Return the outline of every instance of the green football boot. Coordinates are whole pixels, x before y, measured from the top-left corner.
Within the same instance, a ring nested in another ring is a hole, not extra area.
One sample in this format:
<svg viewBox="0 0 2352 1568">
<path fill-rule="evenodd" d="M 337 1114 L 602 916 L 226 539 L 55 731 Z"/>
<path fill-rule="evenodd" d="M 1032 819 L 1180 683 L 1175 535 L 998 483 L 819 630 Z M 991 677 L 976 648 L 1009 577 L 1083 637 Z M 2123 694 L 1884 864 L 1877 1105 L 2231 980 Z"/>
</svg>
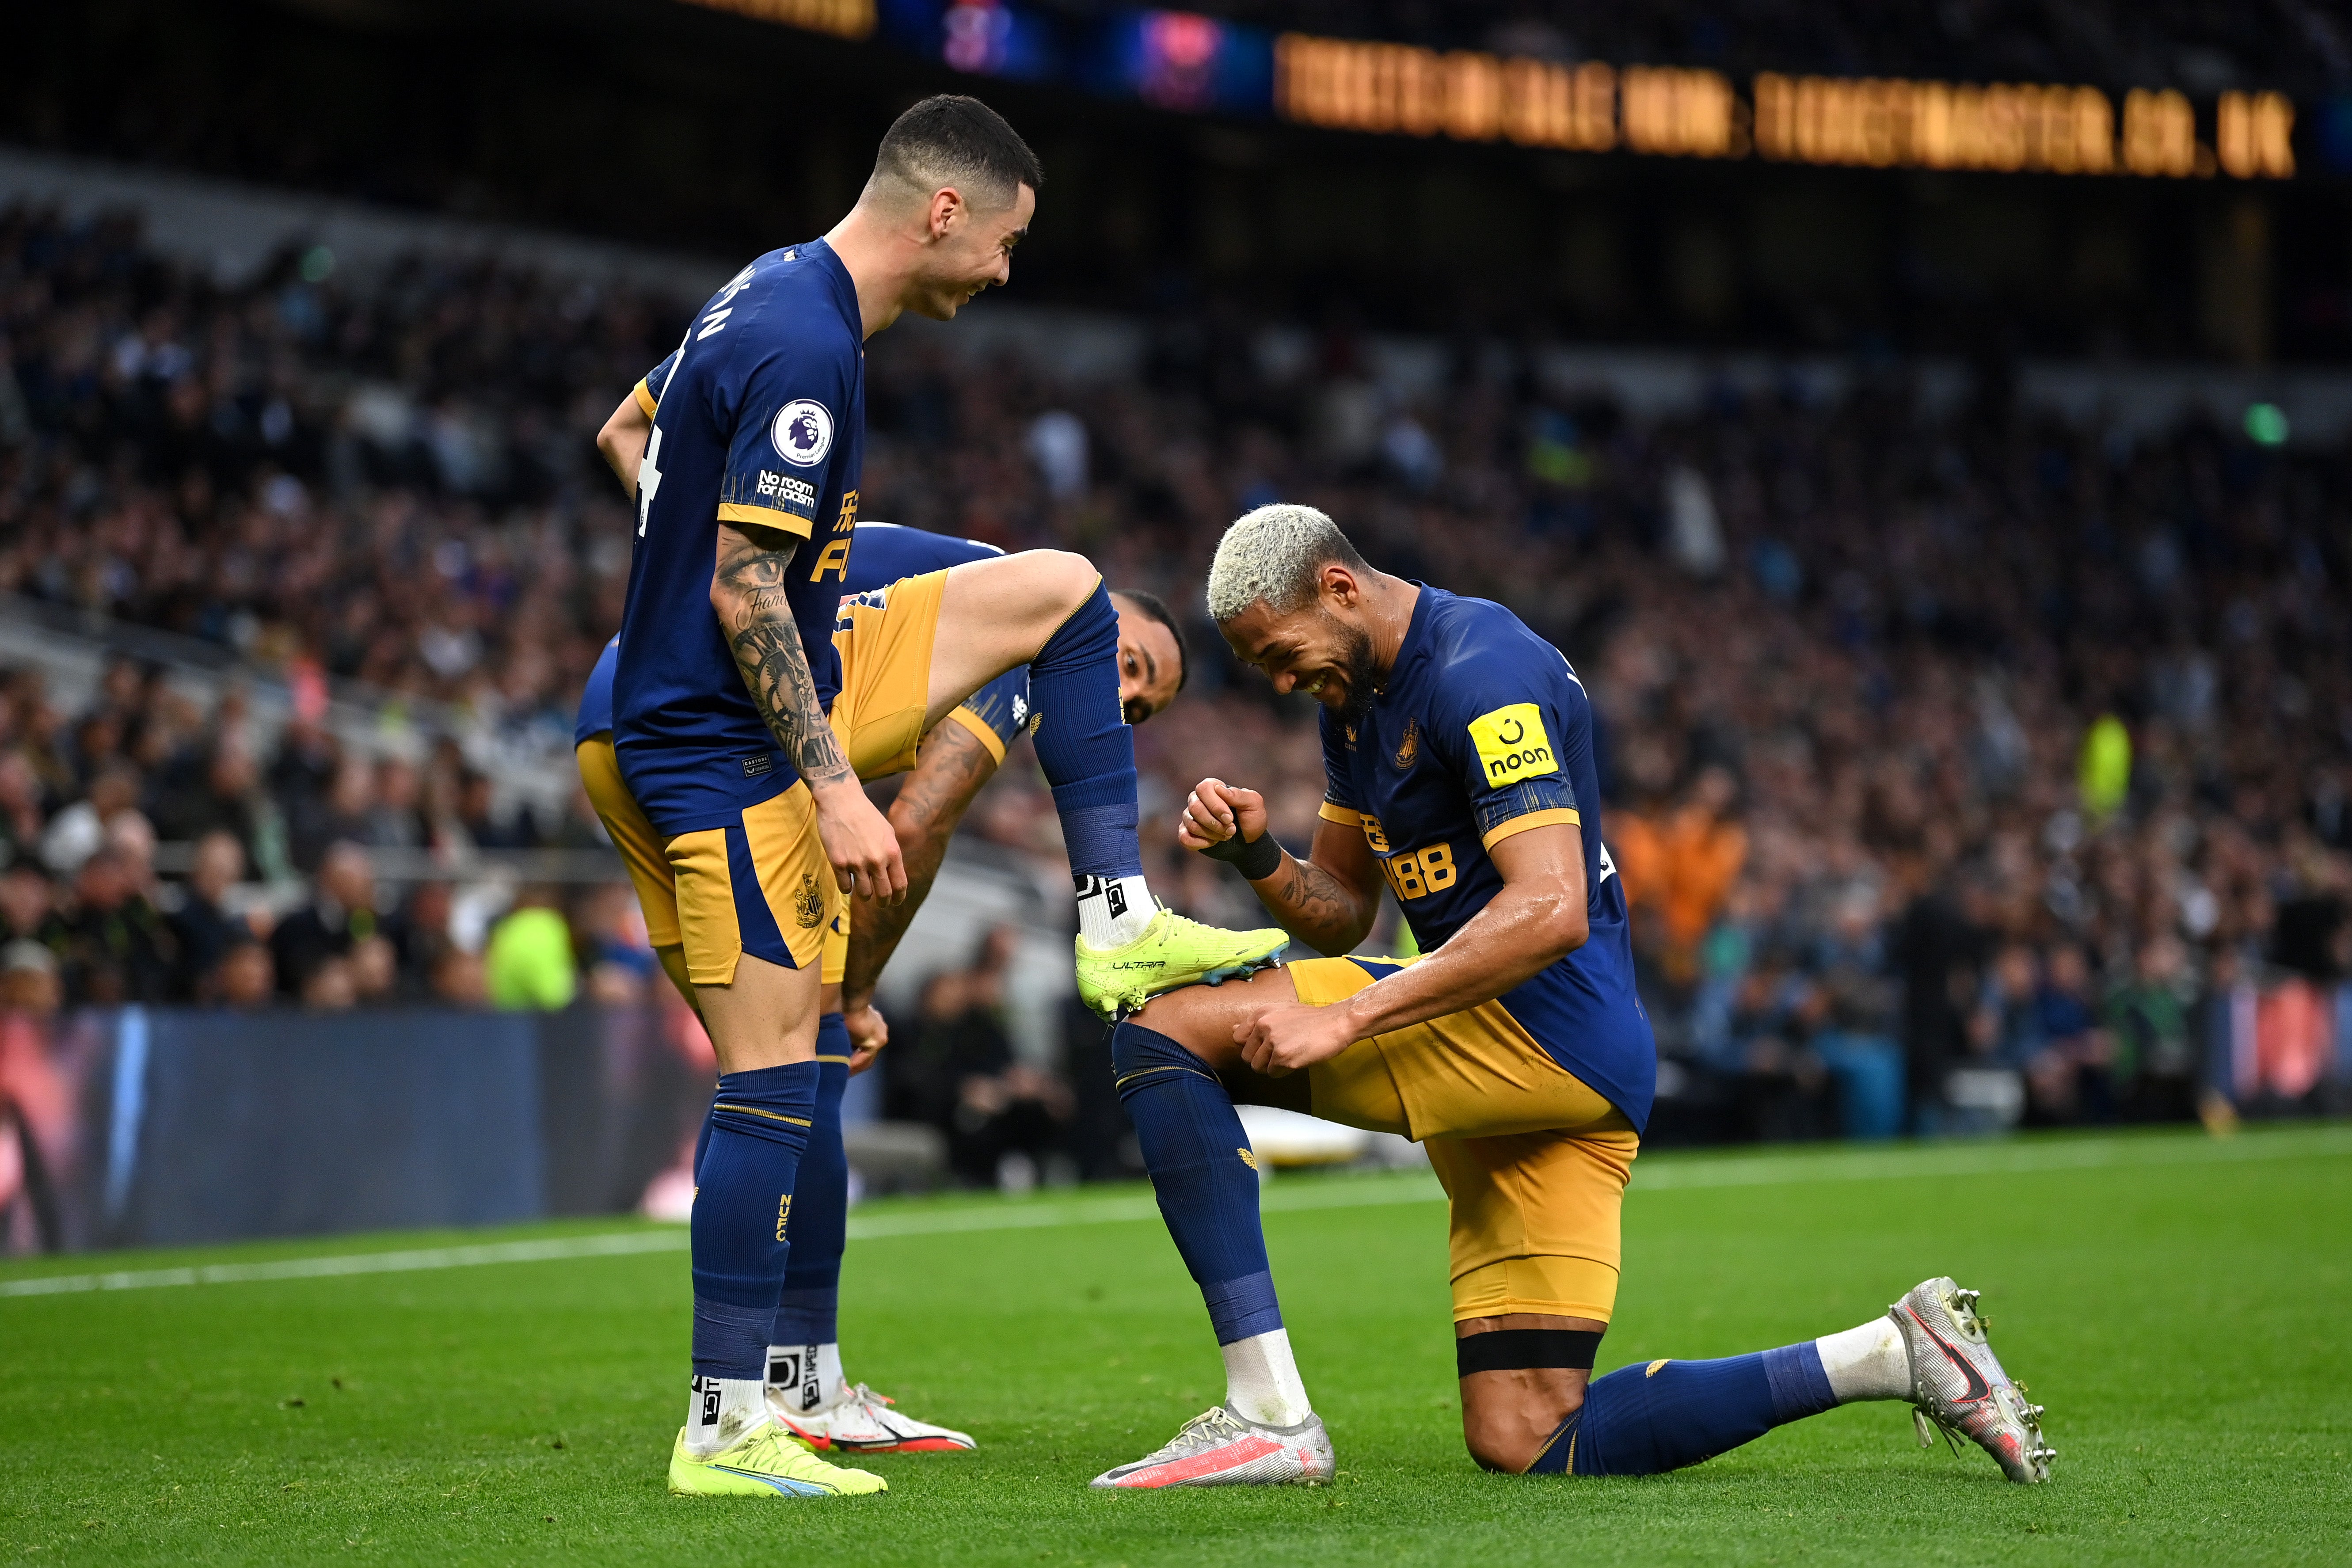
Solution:
<svg viewBox="0 0 2352 1568">
<path fill-rule="evenodd" d="M 668 1489 L 674 1494 L 699 1496 L 776 1496 L 808 1498 L 871 1494 L 887 1490 L 885 1479 L 863 1470 L 837 1467 L 824 1461 L 771 1419 L 745 1433 L 734 1444 L 706 1458 L 694 1458 L 685 1447 L 685 1428 L 680 1428 L 668 1466 Z"/>
<path fill-rule="evenodd" d="M 1236 932 L 1212 927 L 1174 913 L 1162 906 L 1139 935 L 1118 948 L 1093 949 L 1081 938 L 1075 942 L 1077 993 L 1087 1006 L 1108 1022 L 1141 1007 L 1150 997 L 1197 984 L 1215 984 L 1278 963 L 1291 940 L 1286 931 L 1275 928 Z"/>
</svg>

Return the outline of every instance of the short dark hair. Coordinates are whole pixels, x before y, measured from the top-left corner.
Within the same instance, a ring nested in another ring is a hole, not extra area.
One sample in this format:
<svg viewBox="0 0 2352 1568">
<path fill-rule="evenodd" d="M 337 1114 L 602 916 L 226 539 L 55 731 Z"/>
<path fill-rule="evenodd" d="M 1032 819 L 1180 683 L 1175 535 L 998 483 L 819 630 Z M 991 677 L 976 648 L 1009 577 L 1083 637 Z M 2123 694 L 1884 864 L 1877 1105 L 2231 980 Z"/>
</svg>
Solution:
<svg viewBox="0 0 2352 1568">
<path fill-rule="evenodd" d="M 901 114 L 884 135 L 877 152 L 873 179 L 890 180 L 929 192 L 958 183 L 982 184 L 1009 205 L 1021 184 L 1041 192 L 1045 178 L 1034 152 L 1000 115 L 974 97 L 940 93 L 922 100 Z"/>
<path fill-rule="evenodd" d="M 1175 644 L 1179 657 L 1179 676 L 1177 690 L 1181 694 L 1189 677 L 1189 649 L 1185 635 L 1167 604 L 1158 596 L 1147 591 L 1129 588 L 1111 589 L 1113 594 L 1131 601 L 1147 616 L 1163 626 L 1169 632 Z"/>
</svg>

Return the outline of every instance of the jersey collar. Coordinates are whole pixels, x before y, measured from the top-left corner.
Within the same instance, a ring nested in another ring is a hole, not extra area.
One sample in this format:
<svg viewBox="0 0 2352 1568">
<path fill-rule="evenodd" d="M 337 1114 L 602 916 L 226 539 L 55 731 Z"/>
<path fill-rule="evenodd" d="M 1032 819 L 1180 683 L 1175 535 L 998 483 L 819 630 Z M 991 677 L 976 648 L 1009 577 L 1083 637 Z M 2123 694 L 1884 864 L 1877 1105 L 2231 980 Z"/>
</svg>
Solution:
<svg viewBox="0 0 2352 1568">
<path fill-rule="evenodd" d="M 862 313 L 858 304 L 855 283 L 845 264 L 824 238 L 818 237 L 793 247 L 802 255 L 816 253 L 832 285 L 836 303 L 854 335 L 862 343 L 864 340 Z"/>
<path fill-rule="evenodd" d="M 1408 579 L 1419 590 L 1414 607 L 1391 668 L 1382 683 L 1377 700 L 1382 700 L 1401 687 L 1407 676 L 1411 664 L 1422 655 L 1427 619 L 1431 612 L 1434 595 L 1440 591 L 1419 580 Z"/>
</svg>

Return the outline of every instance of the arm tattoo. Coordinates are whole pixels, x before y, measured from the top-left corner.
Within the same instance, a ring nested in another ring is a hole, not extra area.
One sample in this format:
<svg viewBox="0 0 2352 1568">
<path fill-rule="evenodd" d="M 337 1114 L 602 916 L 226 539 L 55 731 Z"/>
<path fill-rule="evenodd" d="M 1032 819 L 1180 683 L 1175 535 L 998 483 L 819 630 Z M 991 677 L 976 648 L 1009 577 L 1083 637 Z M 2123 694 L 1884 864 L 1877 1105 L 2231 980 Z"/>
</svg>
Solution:
<svg viewBox="0 0 2352 1568">
<path fill-rule="evenodd" d="M 1307 861 L 1292 858 L 1289 872 L 1276 896 L 1283 910 L 1301 924 L 1323 930 L 1350 921 L 1356 915 L 1355 901 L 1334 876 Z"/>
<path fill-rule="evenodd" d="M 790 538 L 782 549 L 767 548 L 729 530 L 721 530 L 716 579 L 727 602 L 719 615 L 735 660 L 753 702 L 793 768 L 813 785 L 840 782 L 852 776 L 819 698 L 785 591 L 785 574 L 798 543 Z"/>
</svg>

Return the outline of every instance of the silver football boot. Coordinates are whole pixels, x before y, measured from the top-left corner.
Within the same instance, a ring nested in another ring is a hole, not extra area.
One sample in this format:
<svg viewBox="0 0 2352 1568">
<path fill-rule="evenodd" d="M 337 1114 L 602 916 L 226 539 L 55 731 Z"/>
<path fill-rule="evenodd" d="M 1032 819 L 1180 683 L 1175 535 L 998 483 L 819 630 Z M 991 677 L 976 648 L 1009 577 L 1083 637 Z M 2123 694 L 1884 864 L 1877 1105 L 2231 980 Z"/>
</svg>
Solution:
<svg viewBox="0 0 2352 1568">
<path fill-rule="evenodd" d="M 2028 1484 L 2046 1481 L 2057 1450 L 2046 1445 L 2041 1425 L 2042 1406 L 2026 1403 L 2024 1385 L 2011 1379 L 1988 1344 L 1985 1321 L 1977 1311 L 1979 1291 L 1959 1289 L 1950 1278 L 1941 1277 L 1923 1281 L 1890 1308 L 1889 1314 L 1903 1335 L 1909 1363 L 1915 1423 L 1923 1447 L 1932 1447 L 1935 1428 L 1970 1438 L 1993 1457 L 2011 1481 Z"/>
<path fill-rule="evenodd" d="M 1322 1484 L 1333 1479 L 1336 1456 L 1321 1418 L 1311 1414 L 1297 1426 L 1278 1428 L 1247 1421 L 1220 1405 L 1189 1420 L 1168 1445 L 1139 1460 L 1111 1468 L 1089 1483 L 1094 1489 L 1135 1489 L 1234 1485 Z"/>
</svg>

